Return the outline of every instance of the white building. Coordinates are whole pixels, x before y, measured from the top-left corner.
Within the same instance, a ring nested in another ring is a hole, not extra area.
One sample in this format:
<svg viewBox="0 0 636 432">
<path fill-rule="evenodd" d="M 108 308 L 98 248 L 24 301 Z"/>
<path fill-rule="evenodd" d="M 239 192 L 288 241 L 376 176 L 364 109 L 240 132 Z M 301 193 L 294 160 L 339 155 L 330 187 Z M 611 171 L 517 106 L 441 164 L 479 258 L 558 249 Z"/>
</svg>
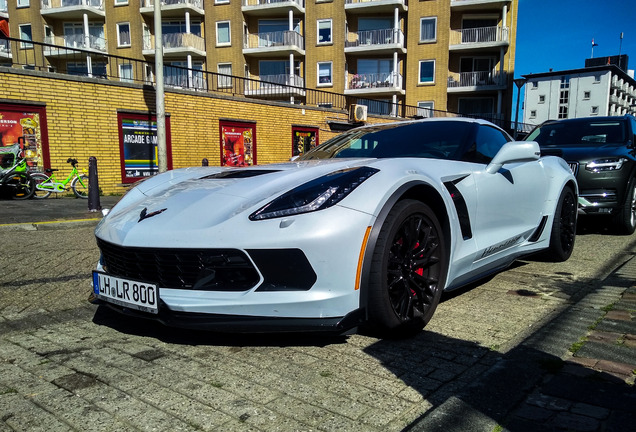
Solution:
<svg viewBox="0 0 636 432">
<path fill-rule="evenodd" d="M 618 116 L 626 114 L 636 114 L 636 82 L 633 69 L 626 73 L 616 65 L 605 65 L 569 70 L 523 75 L 525 79 L 523 122 L 529 124 L 539 124 L 547 120 L 596 116 Z"/>
</svg>

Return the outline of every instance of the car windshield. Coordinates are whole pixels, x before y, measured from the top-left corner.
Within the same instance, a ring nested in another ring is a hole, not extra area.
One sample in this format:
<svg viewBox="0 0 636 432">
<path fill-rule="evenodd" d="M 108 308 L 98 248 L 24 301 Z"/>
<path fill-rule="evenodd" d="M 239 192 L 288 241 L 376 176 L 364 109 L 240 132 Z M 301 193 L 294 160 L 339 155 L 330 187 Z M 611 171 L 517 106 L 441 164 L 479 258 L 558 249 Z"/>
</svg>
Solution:
<svg viewBox="0 0 636 432">
<path fill-rule="evenodd" d="M 298 160 L 304 160 L 338 158 L 381 158 L 410 157 L 460 160 L 467 148 L 467 142 L 474 127 L 473 123 L 467 122 L 445 121 L 424 121 L 403 125 L 382 125 L 353 130 L 339 135 L 301 156 Z"/>
<path fill-rule="evenodd" d="M 562 146 L 586 144 L 595 145 L 609 143 L 625 143 L 625 122 L 619 121 L 596 121 L 580 122 L 576 122 L 557 122 L 545 124 L 537 128 L 529 134 L 526 140 L 531 141 L 536 141 L 541 146 Z"/>
</svg>

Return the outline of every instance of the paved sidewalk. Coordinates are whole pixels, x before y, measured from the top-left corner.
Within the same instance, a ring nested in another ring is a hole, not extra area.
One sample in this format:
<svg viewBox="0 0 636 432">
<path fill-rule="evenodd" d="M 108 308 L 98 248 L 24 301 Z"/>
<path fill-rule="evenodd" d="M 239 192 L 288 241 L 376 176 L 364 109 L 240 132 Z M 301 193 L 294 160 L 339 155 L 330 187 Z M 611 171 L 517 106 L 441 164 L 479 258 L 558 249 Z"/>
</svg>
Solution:
<svg viewBox="0 0 636 432">
<path fill-rule="evenodd" d="M 404 431 L 508 431 L 512 432 L 571 431 L 605 432 L 610 431 L 636 431 L 636 387 L 634 383 L 636 369 L 636 259 L 632 258 L 608 277 L 598 282 L 578 298 L 570 299 L 571 306 L 518 346 L 504 354 L 499 354 L 491 367 L 471 384 L 454 393 L 434 408 L 426 412 L 422 418 L 405 427 Z M 87 200 L 51 197 L 45 200 L 12 201 L 0 200 L 0 229 L 62 229 L 71 224 L 96 224 L 102 216 L 101 212 L 89 212 Z M 101 208 L 111 208 L 121 197 L 100 197 Z"/>
<path fill-rule="evenodd" d="M 619 432 L 636 431 L 636 299 L 636 258 L 631 259 L 603 281 L 599 281 L 598 286 L 519 346 L 508 353 L 475 383 L 451 398 L 405 430 L 411 431 L 488 431 L 539 432 L 546 431 Z"/>
</svg>

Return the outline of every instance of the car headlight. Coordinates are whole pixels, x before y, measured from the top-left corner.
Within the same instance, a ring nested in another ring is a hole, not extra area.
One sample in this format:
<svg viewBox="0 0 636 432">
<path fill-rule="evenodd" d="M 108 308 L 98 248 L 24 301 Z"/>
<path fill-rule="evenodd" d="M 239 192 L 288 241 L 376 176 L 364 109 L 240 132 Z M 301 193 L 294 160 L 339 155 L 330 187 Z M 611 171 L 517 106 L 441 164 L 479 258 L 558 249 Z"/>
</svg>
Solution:
<svg viewBox="0 0 636 432">
<path fill-rule="evenodd" d="M 621 157 L 617 158 L 613 158 L 599 159 L 586 164 L 585 169 L 589 171 L 596 172 L 601 172 L 617 170 L 621 169 L 622 166 L 628 159 Z"/>
<path fill-rule="evenodd" d="M 326 175 L 306 183 L 293 189 L 270 202 L 249 216 L 250 220 L 254 221 L 287 216 L 311 212 L 328 208 L 336 204 L 342 200 L 367 179 L 380 170 L 368 167 L 359 167 L 341 170 Z"/>
</svg>

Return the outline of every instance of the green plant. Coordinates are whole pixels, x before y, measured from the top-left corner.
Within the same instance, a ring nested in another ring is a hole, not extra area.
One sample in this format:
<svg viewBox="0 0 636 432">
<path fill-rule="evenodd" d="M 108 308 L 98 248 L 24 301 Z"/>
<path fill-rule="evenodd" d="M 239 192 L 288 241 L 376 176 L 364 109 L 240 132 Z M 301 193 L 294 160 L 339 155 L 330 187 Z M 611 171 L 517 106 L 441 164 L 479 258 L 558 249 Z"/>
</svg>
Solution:
<svg viewBox="0 0 636 432">
<path fill-rule="evenodd" d="M 588 337 L 582 337 L 579 341 L 574 343 L 570 346 L 569 350 L 572 354 L 576 354 L 583 346 L 588 339 L 586 338 Z"/>
</svg>

